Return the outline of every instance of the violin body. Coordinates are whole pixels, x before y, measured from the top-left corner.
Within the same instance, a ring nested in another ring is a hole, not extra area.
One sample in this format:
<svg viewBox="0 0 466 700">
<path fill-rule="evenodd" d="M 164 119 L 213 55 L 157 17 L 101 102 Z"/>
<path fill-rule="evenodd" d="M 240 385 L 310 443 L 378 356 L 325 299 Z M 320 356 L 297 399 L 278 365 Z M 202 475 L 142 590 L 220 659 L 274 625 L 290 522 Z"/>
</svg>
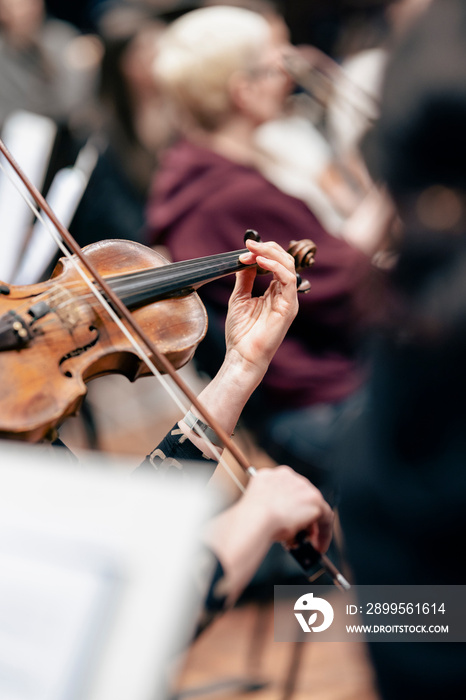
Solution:
<svg viewBox="0 0 466 700">
<path fill-rule="evenodd" d="M 24 286 L 1 286 L 0 301 L 0 437 L 36 442 L 44 439 L 67 417 L 77 413 L 86 392 L 86 381 L 110 373 L 122 374 L 132 381 L 151 372 L 137 354 L 132 345 L 91 292 L 71 262 L 64 257 L 58 263 L 50 280 L 36 284 Z M 179 296 L 135 305 L 132 311 L 137 321 L 158 349 L 177 369 L 189 361 L 207 329 L 207 315 L 201 300 L 195 292 Z M 83 252 L 107 283 L 113 278 L 153 269 L 169 264 L 165 258 L 153 250 L 135 242 L 116 240 L 104 240 L 86 247 Z M 151 358 L 157 367 L 157 359 Z"/>
</svg>

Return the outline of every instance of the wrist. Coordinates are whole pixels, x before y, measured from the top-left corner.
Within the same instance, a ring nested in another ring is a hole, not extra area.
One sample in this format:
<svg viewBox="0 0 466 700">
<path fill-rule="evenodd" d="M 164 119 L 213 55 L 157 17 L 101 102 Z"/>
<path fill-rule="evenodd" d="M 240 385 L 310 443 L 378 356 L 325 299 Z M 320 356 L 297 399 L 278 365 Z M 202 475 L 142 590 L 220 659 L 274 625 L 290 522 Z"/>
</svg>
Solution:
<svg viewBox="0 0 466 700">
<path fill-rule="evenodd" d="M 275 534 L 277 531 L 276 525 L 270 512 L 266 501 L 257 497 L 257 493 L 253 498 L 250 493 L 248 499 L 248 490 L 251 485 L 249 482 L 246 492 L 243 497 L 237 502 L 238 518 L 245 522 L 247 522 L 251 540 L 251 546 L 256 548 L 260 546 L 267 551 L 276 540 Z"/>
<path fill-rule="evenodd" d="M 269 519 L 261 508 L 256 509 L 246 502 L 244 495 L 225 511 L 215 518 L 208 527 L 209 535 L 208 542 L 227 569 L 235 569 L 243 556 L 249 563 L 252 558 L 256 559 L 257 566 L 267 552 L 274 541 L 270 534 L 271 528 Z M 223 549 L 220 553 L 219 546 Z"/>
<path fill-rule="evenodd" d="M 222 375 L 223 379 L 227 379 L 239 388 L 252 393 L 260 383 L 264 376 L 268 366 L 266 361 L 260 363 L 253 361 L 247 359 L 235 349 L 228 349 L 221 367 L 219 371 Z"/>
<path fill-rule="evenodd" d="M 259 372 L 256 364 L 248 361 L 239 353 L 234 350 L 228 350 L 223 363 L 217 374 L 197 398 L 205 406 L 211 416 L 215 416 L 225 432 L 231 435 L 234 431 L 237 423 L 245 404 L 262 379 L 263 372 Z M 192 429 L 188 415 L 188 424 L 182 419 L 179 424 L 181 429 L 195 445 L 200 447 L 202 439 Z M 192 408 L 193 415 L 205 423 L 204 417 L 198 416 L 198 412 Z M 206 454 L 213 456 L 208 450 Z M 218 441 L 214 440 L 214 444 Z"/>
</svg>

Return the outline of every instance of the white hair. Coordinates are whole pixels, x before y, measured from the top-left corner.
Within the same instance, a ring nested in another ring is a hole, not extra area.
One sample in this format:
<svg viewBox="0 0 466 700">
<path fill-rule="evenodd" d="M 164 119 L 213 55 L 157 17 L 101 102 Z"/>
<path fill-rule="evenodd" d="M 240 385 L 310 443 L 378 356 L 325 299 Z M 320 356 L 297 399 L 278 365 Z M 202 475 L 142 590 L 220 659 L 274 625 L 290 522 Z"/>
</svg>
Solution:
<svg viewBox="0 0 466 700">
<path fill-rule="evenodd" d="M 157 81 L 166 87 L 167 91 L 183 110 L 198 124 L 204 128 L 213 129 L 223 121 L 232 109 L 228 85 L 230 77 L 238 70 L 248 70 L 258 61 L 261 51 L 270 35 L 269 25 L 265 19 L 258 14 L 242 8 L 226 6 L 214 6 L 195 10 L 184 15 L 170 25 L 160 40 L 159 50 L 154 67 Z"/>
</svg>

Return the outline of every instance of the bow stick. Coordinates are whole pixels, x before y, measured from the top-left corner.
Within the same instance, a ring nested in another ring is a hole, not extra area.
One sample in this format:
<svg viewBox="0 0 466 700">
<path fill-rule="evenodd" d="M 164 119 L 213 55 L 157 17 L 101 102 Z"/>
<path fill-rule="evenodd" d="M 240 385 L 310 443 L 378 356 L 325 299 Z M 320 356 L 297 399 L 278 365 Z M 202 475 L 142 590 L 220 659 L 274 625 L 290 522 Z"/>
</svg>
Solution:
<svg viewBox="0 0 466 700">
<path fill-rule="evenodd" d="M 124 319 L 131 330 L 143 343 L 165 372 L 169 376 L 206 422 L 214 431 L 244 471 L 252 478 L 256 471 L 239 447 L 233 442 L 228 434 L 200 401 L 190 388 L 177 373 L 171 364 L 159 350 L 134 318 L 129 310 L 86 257 L 72 235 L 59 220 L 41 193 L 27 177 L 0 138 L 0 151 L 18 176 L 34 200 L 53 224 L 70 250 L 74 253 L 111 303 L 115 312 Z M 323 568 L 330 574 L 336 586 L 343 590 L 348 590 L 351 586 L 325 554 L 318 553 L 306 538 L 306 534 L 303 530 L 296 538 L 296 545 L 287 548 L 306 572 L 319 558 Z M 135 348 L 154 375 L 159 377 L 157 370 L 139 345 L 135 342 Z M 102 303 L 104 299 L 98 293 L 91 281 L 84 276 L 89 287 Z M 210 440 L 196 427 L 196 431 L 211 445 Z M 122 324 L 122 331 L 127 331 Z M 232 472 L 227 469 L 231 477 Z M 117 316 L 116 321 L 121 323 Z M 239 483 L 235 476 L 235 482 Z"/>
</svg>

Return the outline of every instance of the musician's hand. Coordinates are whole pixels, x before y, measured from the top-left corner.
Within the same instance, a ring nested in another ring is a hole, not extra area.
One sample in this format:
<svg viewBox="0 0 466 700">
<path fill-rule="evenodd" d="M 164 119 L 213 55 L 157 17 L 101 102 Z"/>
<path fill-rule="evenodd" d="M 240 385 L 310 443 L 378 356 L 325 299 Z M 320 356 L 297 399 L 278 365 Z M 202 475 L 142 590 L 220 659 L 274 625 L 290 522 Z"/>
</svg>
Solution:
<svg viewBox="0 0 466 700">
<path fill-rule="evenodd" d="M 292 539 L 300 530 L 308 530 L 312 544 L 319 552 L 326 552 L 332 538 L 333 512 L 322 496 L 319 490 L 306 479 L 288 467 L 282 466 L 274 469 L 261 469 L 249 482 L 244 495 L 232 506 L 211 521 L 205 535 L 205 541 L 216 554 L 224 568 L 229 596 L 231 602 L 239 595 L 255 572 L 273 542 Z"/>
<path fill-rule="evenodd" d="M 248 264 L 256 262 L 260 267 L 274 274 L 270 278 L 270 284 L 263 296 L 255 297 L 251 295 L 256 273 L 255 268 L 247 269 L 237 273 L 235 287 L 230 299 L 226 325 L 226 339 L 227 353 L 236 352 L 245 361 L 256 367 L 262 376 L 285 335 L 298 310 L 295 264 L 291 255 L 274 242 L 258 242 L 249 239 L 246 244 L 250 252 L 240 257 L 241 262 Z"/>
<path fill-rule="evenodd" d="M 227 433 L 232 433 L 245 404 L 262 379 L 273 356 L 296 314 L 298 308 L 294 259 L 275 242 L 260 243 L 250 240 L 246 244 L 250 252 L 243 255 L 241 259 L 248 264 L 255 262 L 274 274 L 264 295 L 259 297 L 252 297 L 251 293 L 256 272 L 255 268 L 246 269 L 238 273 L 234 290 L 231 296 L 226 324 L 226 342 L 227 350 L 225 359 L 218 373 L 198 398 Z M 219 450 L 211 450 L 182 420 L 179 427 L 204 453 L 215 458 Z"/>
<path fill-rule="evenodd" d="M 265 530 L 271 542 L 292 540 L 296 534 L 302 530 L 308 530 L 311 542 L 318 551 L 324 552 L 328 549 L 332 536 L 332 529 L 334 517 L 332 510 L 318 489 L 306 478 L 298 474 L 287 466 L 282 466 L 272 469 L 262 469 L 258 471 L 255 477 L 250 480 L 243 499 L 243 506 L 251 500 L 251 510 L 255 510 L 256 518 L 263 518 Z"/>
</svg>

